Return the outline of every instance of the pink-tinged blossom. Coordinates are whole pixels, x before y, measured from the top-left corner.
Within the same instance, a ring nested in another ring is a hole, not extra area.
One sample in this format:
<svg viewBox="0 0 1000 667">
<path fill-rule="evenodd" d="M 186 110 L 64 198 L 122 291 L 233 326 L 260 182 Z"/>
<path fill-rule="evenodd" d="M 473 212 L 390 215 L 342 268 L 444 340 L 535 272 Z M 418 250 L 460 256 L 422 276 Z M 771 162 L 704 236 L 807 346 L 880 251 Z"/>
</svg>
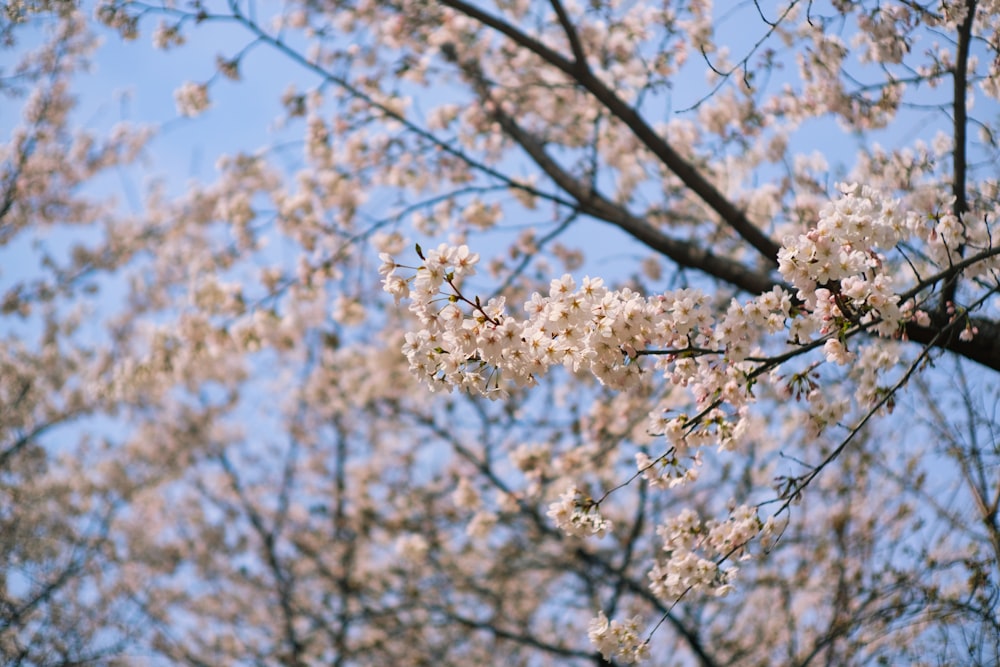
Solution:
<svg viewBox="0 0 1000 667">
<path fill-rule="evenodd" d="M 178 113 L 183 116 L 194 117 L 199 115 L 209 108 L 210 104 L 207 85 L 190 82 L 186 82 L 174 92 L 174 97 Z"/>
<path fill-rule="evenodd" d="M 567 535 L 580 537 L 593 536 L 601 537 L 612 528 L 612 523 L 601 515 L 597 505 L 574 487 L 570 487 L 560 496 L 559 500 L 550 504 L 547 514 L 553 521 L 557 527 Z"/>
<path fill-rule="evenodd" d="M 640 635 L 640 620 L 638 616 L 625 621 L 609 620 L 601 610 L 591 621 L 588 628 L 588 636 L 591 642 L 606 660 L 616 660 L 626 664 L 636 664 L 649 657 L 649 648 L 647 643 Z"/>
</svg>

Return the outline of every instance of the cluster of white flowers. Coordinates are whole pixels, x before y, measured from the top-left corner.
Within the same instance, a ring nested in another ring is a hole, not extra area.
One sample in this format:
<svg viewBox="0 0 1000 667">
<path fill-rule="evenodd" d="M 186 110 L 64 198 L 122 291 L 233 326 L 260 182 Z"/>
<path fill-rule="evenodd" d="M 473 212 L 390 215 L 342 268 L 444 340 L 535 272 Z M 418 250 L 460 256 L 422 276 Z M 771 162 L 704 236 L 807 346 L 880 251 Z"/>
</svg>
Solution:
<svg viewBox="0 0 1000 667">
<path fill-rule="evenodd" d="M 786 238 L 779 255 L 779 271 L 798 291 L 797 295 L 814 315 L 813 320 L 824 334 L 843 321 L 861 324 L 873 323 L 874 329 L 883 336 L 891 336 L 897 333 L 903 317 L 893 286 L 893 277 L 883 271 L 884 257 L 877 251 L 891 249 L 921 223 L 915 213 L 900 215 L 898 201 L 884 199 L 871 189 L 854 184 L 841 186 L 842 196 L 822 209 L 817 226 L 804 235 Z M 835 345 L 828 345 L 827 358 L 838 363 L 847 362 L 846 351 Z"/>
<path fill-rule="evenodd" d="M 698 479 L 698 470 L 702 462 L 700 452 L 696 453 L 689 461 L 683 461 L 675 455 L 664 455 L 655 460 L 642 451 L 636 454 L 636 465 L 646 481 L 654 488 L 673 488 Z"/>
<path fill-rule="evenodd" d="M 730 363 L 745 359 L 759 331 L 781 331 L 790 313 L 791 295 L 778 288 L 742 305 L 735 302 L 724 319 L 715 326 L 704 293 L 688 288 L 646 298 L 629 289 L 609 290 L 600 278 L 585 277 L 579 287 L 569 274 L 551 282 L 548 297 L 536 293 L 525 305 L 526 320 L 509 315 L 504 298 L 494 298 L 484 303 L 464 297 L 459 288 L 461 277 L 471 274 L 479 257 L 465 246 L 442 246 L 425 254 L 423 263 L 409 279 L 399 274 L 395 260 L 383 254 L 384 289 L 399 299 L 410 297 L 410 310 L 418 316 L 424 328 L 407 334 L 404 349 L 412 371 L 433 389 L 461 387 L 480 394 L 502 393 L 501 377 L 523 387 L 554 365 L 563 365 L 575 371 L 590 370 L 601 383 L 619 390 L 633 385 L 643 371 L 637 357 L 648 351 L 674 350 L 654 363 L 676 384 L 688 385 L 705 406 L 721 394 L 737 406 L 747 401 L 746 372 Z M 701 359 L 705 354 L 716 359 Z"/>
<path fill-rule="evenodd" d="M 658 562 L 649 573 L 651 591 L 664 600 L 675 600 L 692 590 L 708 590 L 718 596 L 726 595 L 733 589 L 732 581 L 738 570 L 734 567 L 723 567 L 719 564 L 737 552 L 742 552 L 750 541 L 770 529 L 771 523 L 765 524 L 761 522 L 754 508 L 742 505 L 733 509 L 728 520 L 720 522 L 712 521 L 703 522 L 695 511 L 686 509 L 660 526 L 656 531 L 663 540 L 662 548 L 668 558 Z"/>
<path fill-rule="evenodd" d="M 639 632 L 640 617 L 636 616 L 624 622 L 609 620 L 602 610 L 597 617 L 591 620 L 588 630 L 589 639 L 606 660 L 616 659 L 625 664 L 633 664 L 638 663 L 647 658 L 649 653 L 648 643 L 641 638 Z"/>
<path fill-rule="evenodd" d="M 428 542 L 424 536 L 417 534 L 404 534 L 397 538 L 395 545 L 396 552 L 402 558 L 407 561 L 418 563 L 424 560 L 429 550 L 430 546 Z"/>
<path fill-rule="evenodd" d="M 190 117 L 194 117 L 199 115 L 210 107 L 207 85 L 187 81 L 173 93 L 177 110 L 182 116 Z"/>
<path fill-rule="evenodd" d="M 598 504 L 577 489 L 571 486 L 560 497 L 558 501 L 552 503 L 547 514 L 552 518 L 558 528 L 568 535 L 581 537 L 590 535 L 603 536 L 612 526 L 611 522 L 600 514 Z"/>
<path fill-rule="evenodd" d="M 732 300 L 724 315 L 715 316 L 704 293 L 688 288 L 645 297 L 628 288 L 609 290 L 600 278 L 585 277 L 579 284 L 568 274 L 551 281 L 547 295 L 536 293 L 523 305 L 524 317 L 509 314 L 503 296 L 483 301 L 462 292 L 462 279 L 474 273 L 479 256 L 463 245 L 416 251 L 423 262 L 414 269 L 400 266 L 389 254 L 382 254 L 383 288 L 398 300 L 409 299 L 409 309 L 419 320 L 420 328 L 406 333 L 403 349 L 412 372 L 433 390 L 459 388 L 490 397 L 504 396 L 507 386 L 528 386 L 554 365 L 592 373 L 603 385 L 620 390 L 634 386 L 644 372 L 659 371 L 669 384 L 685 387 L 691 393 L 696 416 L 658 409 L 650 415 L 649 434 L 663 436 L 668 446 L 663 453 L 636 455 L 637 472 L 653 487 L 672 488 L 696 479 L 702 462 L 700 448 L 713 445 L 722 450 L 736 450 L 754 431 L 755 418 L 750 411 L 755 383 L 773 383 L 779 393 L 803 402 L 807 418 L 801 422 L 810 436 L 842 421 L 852 406 L 849 397 L 819 387 L 809 377 L 819 360 L 804 372 L 782 377 L 779 361 L 821 346 L 825 361 L 848 367 L 858 379 L 854 396 L 858 406 L 873 407 L 885 396 L 884 377 L 899 361 L 893 345 L 849 345 L 853 333 L 866 329 L 885 337 L 898 336 L 907 320 L 926 325 L 929 317 L 911 301 L 901 304 L 884 254 L 911 236 L 939 244 L 946 254 L 963 239 L 961 226 L 951 224 L 949 215 L 937 216 L 931 228 L 926 217 L 900 213 L 898 201 L 886 199 L 866 186 L 843 185 L 840 198 L 821 209 L 817 225 L 807 233 L 787 236 L 779 254 L 779 271 L 797 295 L 779 286 L 746 301 Z M 735 555 L 746 555 L 746 544 L 770 531 L 752 507 L 740 506 L 724 521 L 704 521 L 692 511 L 683 512 L 660 528 L 664 554 L 649 574 L 654 594 L 673 601 L 695 589 L 726 595 L 737 569 L 723 564 Z M 576 536 L 605 535 L 611 524 L 599 511 L 599 503 L 572 485 L 549 509 L 548 515 L 563 532 Z M 605 655 L 628 656 L 636 649 L 627 627 L 598 617 L 590 635 Z M 526 472 L 535 468 L 526 449 L 514 456 Z"/>
<path fill-rule="evenodd" d="M 791 339 L 804 342 L 815 334 L 830 335 L 854 325 L 864 326 L 884 337 L 900 335 L 903 323 L 912 320 L 922 327 L 930 324 L 930 317 L 913 300 L 901 304 L 885 254 L 902 242 L 919 239 L 932 266 L 946 267 L 963 260 L 963 247 L 986 249 L 994 247 L 986 220 L 992 214 L 980 211 L 968 212 L 960 218 L 948 210 L 954 199 L 942 202 L 943 212 L 923 216 L 914 211 L 900 212 L 899 201 L 885 198 L 871 188 L 854 184 L 841 184 L 842 196 L 821 209 L 817 226 L 805 234 L 786 238 L 779 254 L 779 272 L 798 289 L 797 297 L 804 302 L 809 316 L 795 319 L 791 328 Z M 842 339 L 830 338 L 824 345 L 827 360 L 838 364 L 859 363 Z M 1000 265 L 997 257 L 988 257 L 965 270 L 969 277 L 996 270 Z M 970 342 L 978 331 L 968 324 L 959 334 L 961 340 Z M 948 314 L 953 318 L 961 317 L 964 310 L 948 303 Z M 896 362 L 891 352 L 892 362 L 880 361 L 875 369 L 882 369 Z"/>
<path fill-rule="evenodd" d="M 470 510 L 475 510 L 480 507 L 481 499 L 478 492 L 468 478 L 462 476 L 459 480 L 452 494 L 452 498 L 456 506 L 461 509 Z"/>
<path fill-rule="evenodd" d="M 700 410 L 725 402 L 735 411 L 752 400 L 749 375 L 765 357 L 760 351 L 765 337 L 783 334 L 798 346 L 825 336 L 824 352 L 828 361 L 843 365 L 856 359 L 841 334 L 851 327 L 867 326 L 883 336 L 897 335 L 904 320 L 927 316 L 909 306 L 902 309 L 878 249 L 888 249 L 922 227 L 918 215 L 900 215 L 896 201 L 882 199 L 872 189 L 842 185 L 843 196 L 823 209 L 817 226 L 806 234 L 786 238 L 779 255 L 780 273 L 797 289 L 798 308 L 791 294 L 780 287 L 744 302 L 733 300 L 724 316 L 716 320 L 707 306 L 707 297 L 697 290 L 685 289 L 645 297 L 629 289 L 609 290 L 600 278 L 585 277 L 579 286 L 569 274 L 552 281 L 548 295 L 534 294 L 524 306 L 526 318 L 509 315 L 503 297 L 483 302 L 467 298 L 460 290 L 461 277 L 472 274 L 479 257 L 465 246 L 441 246 L 422 257 L 424 261 L 412 277 L 401 276 L 392 257 L 383 255 L 384 287 L 398 299 L 411 298 L 410 308 L 419 318 L 423 329 L 407 333 L 405 351 L 412 371 L 434 389 L 460 387 L 476 393 L 503 395 L 505 380 L 524 387 L 556 364 L 575 370 L 588 370 L 602 383 L 617 390 L 632 387 L 644 370 L 639 357 L 655 353 L 654 365 L 673 383 L 690 388 Z M 671 426 L 677 434 L 691 425 L 680 419 Z M 718 437 L 732 433 L 721 428 Z"/>
<path fill-rule="evenodd" d="M 166 21 L 161 21 L 152 33 L 152 41 L 154 48 L 164 50 L 177 46 L 183 45 L 186 40 L 177 25 L 169 25 Z"/>
</svg>

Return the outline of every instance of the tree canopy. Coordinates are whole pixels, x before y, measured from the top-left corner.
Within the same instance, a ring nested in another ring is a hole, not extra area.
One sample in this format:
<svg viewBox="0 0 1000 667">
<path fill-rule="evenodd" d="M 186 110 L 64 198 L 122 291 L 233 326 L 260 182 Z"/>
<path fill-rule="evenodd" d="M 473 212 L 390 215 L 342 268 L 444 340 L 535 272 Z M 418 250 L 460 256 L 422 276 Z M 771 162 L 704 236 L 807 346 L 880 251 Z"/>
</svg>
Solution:
<svg viewBox="0 0 1000 667">
<path fill-rule="evenodd" d="M 446 0 L 126 1 L 17 0 L 1 4 L 0 198 L 0 655 L 8 665 L 725 665 L 996 664 L 1000 657 L 1000 272 L 1000 247 L 993 244 L 1000 207 L 1000 3 L 996 0 L 635 0 Z M 174 67 L 177 84 L 134 70 L 135 107 L 168 86 L 174 106 L 148 118 L 92 116 L 90 73 L 134 59 Z M 191 179 L 168 170 L 174 154 L 212 148 L 220 135 L 239 149 L 207 155 L 215 173 Z M 259 106 L 275 116 L 247 130 Z"/>
</svg>

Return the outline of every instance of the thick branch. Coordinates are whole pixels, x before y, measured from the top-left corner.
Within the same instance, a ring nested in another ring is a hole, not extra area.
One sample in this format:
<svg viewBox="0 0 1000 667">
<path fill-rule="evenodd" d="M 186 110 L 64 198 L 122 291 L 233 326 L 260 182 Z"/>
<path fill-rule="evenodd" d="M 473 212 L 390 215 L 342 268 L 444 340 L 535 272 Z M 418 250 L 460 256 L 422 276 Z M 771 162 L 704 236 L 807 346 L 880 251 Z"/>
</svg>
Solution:
<svg viewBox="0 0 1000 667">
<path fill-rule="evenodd" d="M 507 23 L 461 0 L 442 0 L 442 4 L 450 7 L 501 33 L 569 76 L 589 92 L 616 117 L 627 125 L 637 138 L 692 191 L 696 194 L 732 228 L 770 263 L 776 265 L 779 245 L 760 230 L 726 197 L 649 126 L 638 112 L 596 77 L 583 62 L 570 60 Z"/>
<path fill-rule="evenodd" d="M 734 260 L 716 255 L 693 243 L 671 238 L 646 221 L 631 214 L 627 209 L 603 196 L 591 185 L 574 176 L 555 161 L 546 151 L 541 141 L 524 129 L 510 116 L 503 111 L 501 105 L 492 100 L 488 86 L 475 62 L 460 62 L 459 66 L 472 81 L 485 106 L 507 135 L 519 145 L 558 187 L 578 202 L 578 208 L 581 212 L 614 225 L 651 248 L 665 255 L 679 266 L 697 269 L 751 293 L 755 294 L 770 290 L 775 283 L 769 272 L 753 270 Z M 458 54 L 449 50 L 445 55 L 457 60 Z"/>
<path fill-rule="evenodd" d="M 966 147 L 968 114 L 967 103 L 968 75 L 968 65 L 972 26 L 976 11 L 977 0 L 967 0 L 967 12 L 959 31 L 953 85 L 954 131 L 953 167 L 954 171 L 953 193 L 955 200 L 953 212 L 959 219 L 968 209 L 966 194 L 967 159 Z"/>
<path fill-rule="evenodd" d="M 663 254 L 681 267 L 697 269 L 753 294 L 761 293 L 770 290 L 775 282 L 768 272 L 755 271 L 734 260 L 716 255 L 693 243 L 670 237 L 646 221 L 633 215 L 626 209 L 612 202 L 567 172 L 548 155 L 539 141 L 523 130 L 511 119 L 498 111 L 495 116 L 509 136 L 519 144 L 554 182 L 577 201 L 582 212 L 615 225 L 650 248 Z"/>
<path fill-rule="evenodd" d="M 906 324 L 905 329 L 906 336 L 911 340 L 924 345 L 931 344 L 959 355 L 1000 373 L 1000 323 L 983 318 L 969 317 L 969 326 L 979 329 L 972 341 L 959 340 L 957 333 L 939 340 L 935 340 L 936 336 L 947 324 L 947 316 L 939 313 L 930 313 L 932 321 L 928 327 L 922 327 L 911 321 Z"/>
<path fill-rule="evenodd" d="M 587 70 L 586 55 L 584 51 L 577 32 L 571 21 L 569 16 L 560 0 L 549 0 L 565 33 L 576 61 L 577 67 L 582 71 Z"/>
<path fill-rule="evenodd" d="M 968 66 L 972 26 L 975 17 L 977 0 L 969 0 L 966 4 L 966 15 L 959 29 L 953 80 L 953 169 L 954 173 L 953 188 L 954 203 L 953 214 L 961 221 L 968 208 L 966 193 L 967 161 L 967 134 L 968 112 L 967 106 Z M 958 283 L 957 275 L 944 284 L 940 306 L 943 311 L 949 302 L 954 302 Z"/>
</svg>

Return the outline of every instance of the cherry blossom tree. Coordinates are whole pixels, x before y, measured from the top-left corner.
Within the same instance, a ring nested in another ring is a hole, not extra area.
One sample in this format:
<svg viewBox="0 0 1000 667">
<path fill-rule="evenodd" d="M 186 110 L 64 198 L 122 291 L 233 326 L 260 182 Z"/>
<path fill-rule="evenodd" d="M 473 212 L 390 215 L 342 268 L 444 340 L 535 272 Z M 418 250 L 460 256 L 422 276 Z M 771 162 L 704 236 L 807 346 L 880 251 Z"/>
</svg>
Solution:
<svg viewBox="0 0 1000 667">
<path fill-rule="evenodd" d="M 985 0 L 736 2 L 390 1 L 152 3 L 111 0 L 86 8 L 55 0 L 4 4 L 3 46 L 20 60 L 0 71 L 0 91 L 22 109 L 1 146 L 0 241 L 4 257 L 0 373 L 0 655 L 15 665 L 123 664 L 264 665 L 995 664 L 1000 657 L 1000 494 L 996 372 L 1000 370 L 997 132 L 1000 91 L 1000 3 Z M 128 206 L 110 196 L 109 175 L 156 172 L 156 125 L 120 125 L 100 133 L 79 120 L 74 87 L 90 65 L 101 66 L 100 37 L 176 52 L 223 31 L 240 45 L 210 56 L 173 92 L 175 124 L 229 114 L 222 91 L 254 84 L 262 59 L 297 83 L 271 93 L 284 112 L 241 152 L 217 156 L 217 177 L 184 184 L 158 179 Z"/>
</svg>

